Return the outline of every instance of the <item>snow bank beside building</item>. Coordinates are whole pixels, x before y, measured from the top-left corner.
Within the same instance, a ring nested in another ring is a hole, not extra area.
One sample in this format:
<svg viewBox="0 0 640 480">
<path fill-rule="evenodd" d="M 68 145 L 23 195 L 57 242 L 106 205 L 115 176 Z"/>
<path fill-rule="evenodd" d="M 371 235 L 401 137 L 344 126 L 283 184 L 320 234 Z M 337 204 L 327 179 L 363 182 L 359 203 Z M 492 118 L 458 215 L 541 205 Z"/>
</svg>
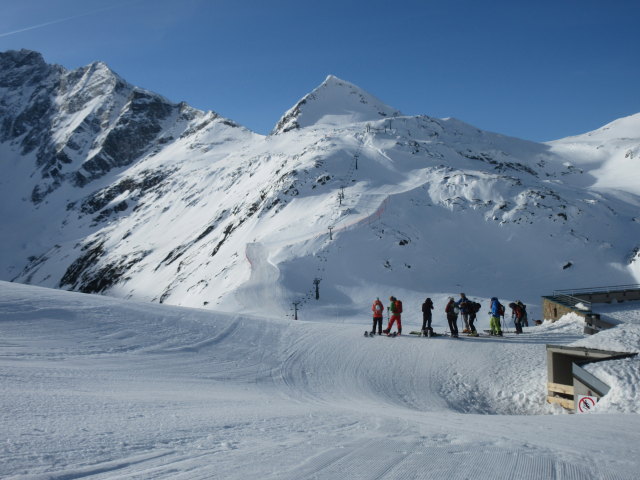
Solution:
<svg viewBox="0 0 640 480">
<path fill-rule="evenodd" d="M 602 413 L 640 413 L 640 395 L 639 391 L 640 379 L 640 360 L 638 356 L 628 358 L 604 361 L 588 364 L 584 368 L 611 387 L 611 391 L 600 400 L 593 412 Z M 600 332 L 595 335 L 585 338 L 573 343 L 572 346 L 579 346 L 603 350 L 630 353 L 640 353 L 640 324 L 622 324 L 614 328 Z"/>
</svg>

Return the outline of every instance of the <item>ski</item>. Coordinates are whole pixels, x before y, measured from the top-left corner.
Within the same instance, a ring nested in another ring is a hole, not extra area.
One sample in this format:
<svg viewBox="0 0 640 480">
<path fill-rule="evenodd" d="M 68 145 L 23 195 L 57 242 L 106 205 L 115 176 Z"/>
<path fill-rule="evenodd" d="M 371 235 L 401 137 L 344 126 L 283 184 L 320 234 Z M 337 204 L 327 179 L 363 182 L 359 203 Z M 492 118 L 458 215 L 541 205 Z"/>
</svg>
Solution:
<svg viewBox="0 0 640 480">
<path fill-rule="evenodd" d="M 411 335 L 415 335 L 421 337 L 425 337 L 429 338 L 430 337 L 440 336 L 442 335 L 435 332 L 430 332 L 426 333 L 419 331 L 411 331 L 410 333 Z"/>
<path fill-rule="evenodd" d="M 504 333 L 500 334 L 501 335 L 492 334 L 491 330 L 484 330 L 484 333 L 488 334 L 490 336 L 499 337 L 503 337 L 504 335 Z"/>
<path fill-rule="evenodd" d="M 502 335 L 498 335 L 492 334 L 490 330 L 484 330 L 484 333 L 480 335 L 481 337 L 486 338 L 507 339 L 511 339 L 516 338 L 521 334 L 512 333 L 514 332 L 509 332 L 507 333 L 503 332 Z"/>
</svg>

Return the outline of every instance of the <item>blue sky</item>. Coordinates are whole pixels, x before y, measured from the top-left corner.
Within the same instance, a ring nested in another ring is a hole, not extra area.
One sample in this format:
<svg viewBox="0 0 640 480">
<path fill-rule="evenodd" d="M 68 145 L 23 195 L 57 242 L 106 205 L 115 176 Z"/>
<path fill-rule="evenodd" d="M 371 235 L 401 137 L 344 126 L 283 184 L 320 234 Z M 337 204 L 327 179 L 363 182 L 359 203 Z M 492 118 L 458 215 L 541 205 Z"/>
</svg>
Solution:
<svg viewBox="0 0 640 480">
<path fill-rule="evenodd" d="M 42 52 L 46 61 L 74 69 L 100 59 L 130 83 L 204 110 L 213 110 L 257 132 L 268 133 L 286 110 L 331 74 L 354 83 L 404 113 L 457 118 L 486 130 L 537 141 L 546 141 L 590 131 L 618 118 L 640 112 L 640 2 L 573 0 L 538 1 L 400 0 L 333 1 L 255 0 L 0 0 L 0 51 L 25 48 Z"/>
</svg>

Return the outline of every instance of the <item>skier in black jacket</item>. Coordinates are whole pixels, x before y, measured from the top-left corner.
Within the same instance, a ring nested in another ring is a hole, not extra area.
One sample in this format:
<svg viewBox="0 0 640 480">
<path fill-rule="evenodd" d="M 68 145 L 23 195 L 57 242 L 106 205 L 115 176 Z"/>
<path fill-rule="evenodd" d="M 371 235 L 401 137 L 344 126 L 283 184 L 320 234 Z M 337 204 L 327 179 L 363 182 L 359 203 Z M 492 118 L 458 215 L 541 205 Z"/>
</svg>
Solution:
<svg viewBox="0 0 640 480">
<path fill-rule="evenodd" d="M 469 324 L 469 330 L 468 335 L 471 336 L 479 336 L 479 335 L 474 325 L 476 319 L 477 313 L 481 307 L 479 303 L 470 301 L 469 304 L 469 318 L 468 316 Z"/>
<path fill-rule="evenodd" d="M 432 321 L 432 316 L 433 304 L 431 299 L 428 297 L 422 305 L 423 319 L 422 326 L 422 330 L 423 334 L 427 334 L 428 331 L 433 332 L 431 325 Z"/>
<path fill-rule="evenodd" d="M 453 297 L 450 297 L 448 303 L 445 308 L 445 312 L 447 317 L 448 322 L 451 336 L 458 339 L 458 333 L 457 322 L 459 311 L 458 305 L 456 303 Z"/>
</svg>

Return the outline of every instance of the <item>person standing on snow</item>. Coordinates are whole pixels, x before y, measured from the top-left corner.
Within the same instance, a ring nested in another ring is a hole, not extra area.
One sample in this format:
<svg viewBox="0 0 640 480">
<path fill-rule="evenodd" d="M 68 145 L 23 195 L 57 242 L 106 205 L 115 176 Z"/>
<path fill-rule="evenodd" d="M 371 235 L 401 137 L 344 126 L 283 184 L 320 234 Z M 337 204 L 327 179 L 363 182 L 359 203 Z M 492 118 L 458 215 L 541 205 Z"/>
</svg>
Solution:
<svg viewBox="0 0 640 480">
<path fill-rule="evenodd" d="M 450 331 L 452 337 L 458 338 L 458 333 L 457 322 L 459 310 L 458 306 L 453 297 L 450 297 L 445 309 Z"/>
<path fill-rule="evenodd" d="M 428 297 L 422 305 L 423 320 L 422 327 L 422 333 L 426 335 L 428 331 L 434 333 L 431 326 L 432 320 L 432 316 L 433 304 L 431 299 Z"/>
<path fill-rule="evenodd" d="M 518 304 L 522 310 L 523 315 L 522 316 L 522 320 L 521 325 L 528 327 L 528 317 L 526 309 L 526 305 L 524 304 L 519 300 L 518 301 L 517 299 L 516 304 Z"/>
<path fill-rule="evenodd" d="M 500 317 L 504 315 L 504 307 L 500 303 L 496 297 L 491 298 L 490 315 L 490 335 L 502 336 L 502 332 L 501 328 Z"/>
<path fill-rule="evenodd" d="M 509 306 L 512 311 L 512 319 L 514 322 L 516 333 L 517 334 L 523 333 L 522 326 L 523 311 L 519 304 L 521 301 L 517 301 L 514 303 L 510 303 Z"/>
<path fill-rule="evenodd" d="M 374 335 L 377 327 L 378 335 L 381 335 L 382 331 L 382 324 L 384 307 L 381 301 L 377 297 L 372 306 L 373 318 L 373 327 L 371 333 L 369 334 Z"/>
<path fill-rule="evenodd" d="M 459 308 L 460 312 L 462 316 L 464 326 L 463 333 L 470 333 L 471 331 L 469 325 L 469 316 L 471 308 L 471 304 L 464 293 L 460 293 L 461 298 L 456 302 Z"/>
<path fill-rule="evenodd" d="M 480 304 L 476 302 L 469 301 L 469 330 L 468 334 L 471 336 L 479 336 L 475 327 L 474 323 L 476 319 L 476 315 L 480 308 Z"/>
<path fill-rule="evenodd" d="M 388 307 L 388 311 L 391 315 L 387 329 L 382 331 L 388 335 L 391 333 L 391 329 L 393 326 L 393 324 L 397 322 L 398 335 L 401 335 L 402 327 L 401 320 L 402 306 L 402 302 L 392 295 L 389 300 L 390 300 L 390 304 Z"/>
</svg>

